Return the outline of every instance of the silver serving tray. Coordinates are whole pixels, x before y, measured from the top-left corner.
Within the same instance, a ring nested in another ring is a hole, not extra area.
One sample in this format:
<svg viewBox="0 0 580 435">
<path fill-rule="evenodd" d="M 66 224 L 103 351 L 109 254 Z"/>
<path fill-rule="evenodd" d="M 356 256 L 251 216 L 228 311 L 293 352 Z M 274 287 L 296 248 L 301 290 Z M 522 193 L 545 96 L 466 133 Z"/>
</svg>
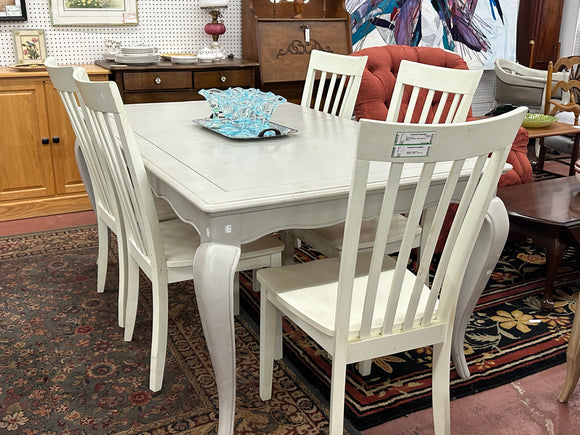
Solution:
<svg viewBox="0 0 580 435">
<path fill-rule="evenodd" d="M 222 131 L 218 128 L 212 126 L 213 120 L 212 118 L 205 118 L 203 119 L 194 119 L 193 123 L 197 124 L 207 129 L 226 137 L 237 140 L 243 140 L 266 139 L 285 136 L 291 133 L 296 133 L 298 130 L 271 122 L 269 122 L 269 128 L 262 130 L 257 136 L 239 136 Z"/>
</svg>

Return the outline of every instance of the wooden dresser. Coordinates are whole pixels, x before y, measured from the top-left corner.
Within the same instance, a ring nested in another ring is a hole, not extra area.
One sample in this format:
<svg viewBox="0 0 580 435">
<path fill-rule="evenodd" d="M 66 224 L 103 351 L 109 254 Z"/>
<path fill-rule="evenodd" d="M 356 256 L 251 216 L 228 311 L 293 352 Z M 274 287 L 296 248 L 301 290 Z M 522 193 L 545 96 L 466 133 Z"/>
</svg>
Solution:
<svg viewBox="0 0 580 435">
<path fill-rule="evenodd" d="M 151 65 L 121 65 L 111 61 L 99 60 L 94 63 L 111 71 L 111 80 L 116 81 L 124 102 L 128 104 L 135 103 L 165 102 L 199 100 L 204 98 L 197 93 L 202 89 L 213 88 L 226 89 L 230 87 L 256 87 L 256 81 L 259 62 L 242 59 L 226 59 L 207 63 L 200 62 L 184 65 L 164 61 Z"/>
<path fill-rule="evenodd" d="M 0 115 L 2 130 L 0 137 L 0 221 L 86 210 L 90 210 L 91 206 L 80 177 L 74 154 L 75 135 L 60 97 L 54 88 L 46 71 L 32 72 L 19 71 L 8 67 L 0 67 Z M 109 72 L 95 65 L 81 65 L 86 68 L 92 80 L 107 80 Z"/>
<path fill-rule="evenodd" d="M 350 18 L 344 7 L 344 0 L 311 0 L 305 4 L 300 18 L 296 18 L 292 2 L 281 2 L 273 3 L 269 0 L 242 0 L 242 34 L 244 58 L 260 61 L 260 88 L 279 94 L 294 102 L 300 101 L 304 81 L 308 67 L 311 51 L 315 49 L 342 54 L 349 54 L 352 50 Z"/>
</svg>

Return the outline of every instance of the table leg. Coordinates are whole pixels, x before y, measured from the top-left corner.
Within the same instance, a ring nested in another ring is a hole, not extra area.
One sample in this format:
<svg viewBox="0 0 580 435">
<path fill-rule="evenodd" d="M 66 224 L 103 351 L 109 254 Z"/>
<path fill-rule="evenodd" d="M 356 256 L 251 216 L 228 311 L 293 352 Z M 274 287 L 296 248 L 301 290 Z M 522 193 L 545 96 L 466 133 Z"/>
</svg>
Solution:
<svg viewBox="0 0 580 435">
<path fill-rule="evenodd" d="M 537 168 L 543 170 L 544 165 L 546 148 L 544 145 L 544 138 L 540 138 L 538 139 L 539 143 L 538 157 L 537 164 Z"/>
<path fill-rule="evenodd" d="M 575 175 L 575 171 L 574 167 L 575 163 L 578 159 L 579 149 L 580 138 L 580 134 L 576 134 L 575 137 L 572 150 L 571 156 L 571 160 L 569 170 L 569 176 L 571 176 Z"/>
<path fill-rule="evenodd" d="M 544 245 L 546 249 L 546 278 L 544 291 L 542 296 L 541 305 L 542 309 L 549 311 L 552 310 L 554 305 L 552 296 L 556 272 L 565 252 L 569 246 L 560 237 L 556 237 L 551 240 L 544 240 Z"/>
<path fill-rule="evenodd" d="M 567 369 L 566 378 L 562 389 L 558 397 L 558 400 L 563 403 L 568 401 L 576 386 L 580 377 L 580 316 L 578 316 L 578 308 L 574 318 L 574 319 L 567 351 Z"/>
<path fill-rule="evenodd" d="M 233 435 L 234 426 L 236 391 L 234 318 L 233 313 L 233 281 L 240 254 L 240 246 L 212 243 L 202 243 L 197 250 L 194 260 L 193 269 L 195 291 L 201 320 L 215 375 L 219 399 L 219 420 L 218 435 Z"/>
<path fill-rule="evenodd" d="M 506 208 L 501 200 L 495 196 L 491 202 L 468 264 L 460 292 L 454 323 L 451 354 L 458 375 L 462 378 L 468 378 L 470 374 L 465 357 L 463 345 L 466 327 L 474 308 L 484 289 L 497 263 L 507 239 L 509 228 L 509 220 Z"/>
</svg>

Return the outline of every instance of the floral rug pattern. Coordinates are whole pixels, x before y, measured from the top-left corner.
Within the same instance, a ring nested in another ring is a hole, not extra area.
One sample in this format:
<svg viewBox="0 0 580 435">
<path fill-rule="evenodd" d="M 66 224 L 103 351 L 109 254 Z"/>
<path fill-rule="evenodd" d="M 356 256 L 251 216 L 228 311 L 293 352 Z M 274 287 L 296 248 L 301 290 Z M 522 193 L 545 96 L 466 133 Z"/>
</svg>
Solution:
<svg viewBox="0 0 580 435">
<path fill-rule="evenodd" d="M 170 285 L 169 341 L 163 389 L 155 394 L 148 390 L 151 300 L 150 284 L 142 277 L 138 322 L 132 342 L 124 342 L 122 329 L 117 325 L 117 262 L 112 254 L 105 294 L 95 293 L 97 238 L 95 226 L 0 239 L 0 433 L 29 434 L 94 434 L 109 433 L 132 434 L 217 434 L 218 411 L 216 386 L 197 311 L 192 281 Z M 566 361 L 565 353 L 579 290 L 580 264 L 575 250 L 568 251 L 557 274 L 554 311 L 542 313 L 539 302 L 544 280 L 544 253 L 538 245 L 508 244 L 471 319 L 466 332 L 465 351 L 472 377 L 459 380 L 451 364 L 451 389 L 453 399 L 500 385 Z M 243 317 L 236 319 L 237 391 L 235 434 L 318 434 L 327 431 L 328 411 L 301 380 L 314 377 L 314 385 L 328 396 L 330 362 L 325 354 L 296 327 L 285 322 L 285 357 L 299 370 L 294 374 L 282 359 L 275 366 L 272 401 L 261 402 L 258 392 L 259 375 L 258 368 L 259 347 L 255 325 Z M 355 369 L 349 369 L 347 388 L 347 416 L 356 428 L 363 429 L 430 406 L 431 348 L 424 348 L 375 360 L 370 377 L 361 377 Z M 257 319 L 257 295 L 251 291 L 248 274 L 241 274 L 242 306 L 250 316 Z M 307 247 L 296 251 L 297 261 L 308 261 L 321 255 Z"/>
<path fill-rule="evenodd" d="M 117 324 L 117 272 L 115 259 L 111 257 L 105 294 L 96 293 L 97 232 L 93 226 L 0 239 L 0 433 L 15 434 L 182 434 L 217 434 L 218 418 L 217 390 L 195 303 L 192 281 L 170 285 L 169 341 L 163 389 L 155 394 L 149 390 L 149 351 L 151 331 L 151 296 L 149 283 L 143 277 L 138 318 L 133 341 L 123 341 L 123 331 Z M 236 322 L 237 378 L 236 434 L 320 434 L 327 426 L 327 412 L 283 363 L 275 370 L 273 399 L 263 403 L 259 398 L 258 345 L 256 334 L 241 319 Z"/>
<path fill-rule="evenodd" d="M 460 379 L 451 363 L 451 399 L 461 397 L 498 386 L 565 362 L 565 355 L 580 285 L 580 261 L 574 248 L 567 252 L 560 266 L 554 292 L 555 308 L 551 313 L 541 311 L 540 300 L 545 278 L 545 259 L 543 248 L 529 243 L 508 243 L 473 313 L 466 330 L 464 348 L 471 376 L 467 379 Z M 357 429 L 362 430 L 431 406 L 431 347 L 375 359 L 370 376 L 362 377 L 354 366 L 347 369 L 346 402 L 346 415 Z M 285 320 L 284 357 L 302 372 L 315 377 L 314 385 L 329 398 L 331 362 L 327 354 L 295 325 Z M 242 306 L 254 316 L 258 316 L 259 300 L 255 293 L 248 290 L 250 282 L 243 279 Z M 320 254 L 306 247 L 297 253 L 296 260 L 303 261 L 318 258 Z"/>
</svg>

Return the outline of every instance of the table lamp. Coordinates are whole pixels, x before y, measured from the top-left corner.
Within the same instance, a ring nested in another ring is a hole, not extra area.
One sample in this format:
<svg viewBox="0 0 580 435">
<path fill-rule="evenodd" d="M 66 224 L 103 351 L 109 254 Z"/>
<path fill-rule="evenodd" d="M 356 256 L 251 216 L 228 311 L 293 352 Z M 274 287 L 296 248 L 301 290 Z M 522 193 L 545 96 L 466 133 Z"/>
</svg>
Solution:
<svg viewBox="0 0 580 435">
<path fill-rule="evenodd" d="M 212 42 L 211 47 L 217 55 L 216 58 L 224 58 L 226 57 L 221 48 L 218 41 L 220 35 L 225 33 L 226 28 L 223 22 L 219 22 L 218 18 L 222 16 L 221 9 L 225 8 L 229 5 L 229 0 L 199 0 L 200 8 L 208 10 L 212 18 L 211 22 L 206 24 L 204 29 L 205 33 L 212 36 Z"/>
</svg>

